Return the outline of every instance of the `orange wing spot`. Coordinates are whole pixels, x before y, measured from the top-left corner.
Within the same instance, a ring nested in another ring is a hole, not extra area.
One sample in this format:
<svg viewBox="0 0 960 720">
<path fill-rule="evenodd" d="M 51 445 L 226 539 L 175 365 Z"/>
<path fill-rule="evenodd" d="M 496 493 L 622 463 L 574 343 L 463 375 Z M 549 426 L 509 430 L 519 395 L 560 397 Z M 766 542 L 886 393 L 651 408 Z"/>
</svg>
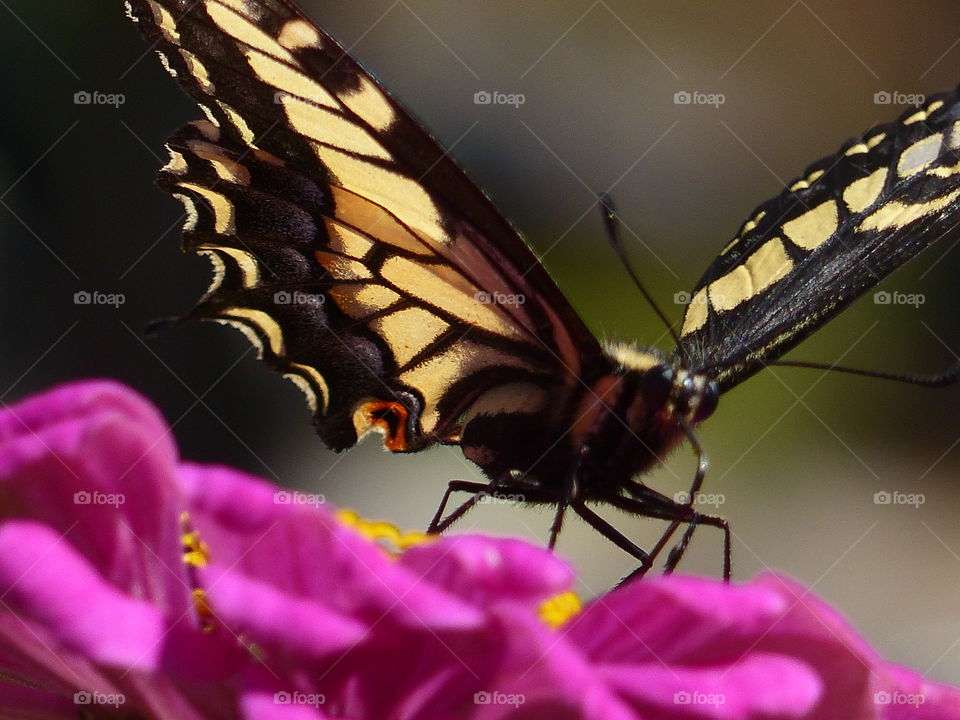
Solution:
<svg viewBox="0 0 960 720">
<path fill-rule="evenodd" d="M 381 432 L 384 436 L 384 447 L 393 452 L 401 452 L 406 450 L 407 446 L 405 434 L 408 416 L 407 409 L 401 403 L 381 400 L 371 400 L 360 405 L 354 413 L 354 424 L 360 436 L 371 431 Z"/>
</svg>

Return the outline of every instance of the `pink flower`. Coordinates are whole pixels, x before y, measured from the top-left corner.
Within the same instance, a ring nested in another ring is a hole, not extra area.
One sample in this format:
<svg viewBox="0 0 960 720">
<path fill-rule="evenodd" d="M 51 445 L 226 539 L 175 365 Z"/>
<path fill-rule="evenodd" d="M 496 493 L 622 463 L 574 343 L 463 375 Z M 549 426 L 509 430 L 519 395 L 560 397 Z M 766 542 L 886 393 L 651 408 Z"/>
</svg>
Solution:
<svg viewBox="0 0 960 720">
<path fill-rule="evenodd" d="M 182 720 L 213 718 L 479 719 L 832 718 L 960 718 L 960 692 L 886 663 L 832 610 L 792 581 L 770 574 L 741 587 L 681 576 L 645 579 L 600 597 L 555 630 L 543 621 L 540 607 L 572 584 L 570 568 L 546 550 L 518 541 L 459 535 L 419 544 L 395 558 L 319 502 L 312 503 L 231 469 L 180 463 L 168 428 L 155 410 L 131 391 L 109 382 L 90 382 L 58 388 L 0 413 L 0 717 L 134 717 Z"/>
</svg>

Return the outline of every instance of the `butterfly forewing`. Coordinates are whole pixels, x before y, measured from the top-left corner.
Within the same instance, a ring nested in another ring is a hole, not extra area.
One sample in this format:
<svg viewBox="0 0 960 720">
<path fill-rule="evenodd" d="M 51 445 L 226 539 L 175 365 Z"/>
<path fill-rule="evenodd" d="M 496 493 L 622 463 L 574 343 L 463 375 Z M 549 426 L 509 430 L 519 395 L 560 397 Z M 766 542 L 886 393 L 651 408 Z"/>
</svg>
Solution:
<svg viewBox="0 0 960 720">
<path fill-rule="evenodd" d="M 697 283 L 685 316 L 676 355 L 690 369 L 716 377 L 722 389 L 728 389 L 783 354 L 932 242 L 960 234 L 960 93 L 955 91 L 930 98 L 924 105 L 907 111 L 897 122 L 877 128 L 846 144 L 839 152 L 812 165 L 781 194 L 758 207 Z"/>
<path fill-rule="evenodd" d="M 215 267 L 214 283 L 193 314 L 239 326 L 260 348 L 263 360 L 307 390 L 321 435 L 333 448 L 349 447 L 366 428 L 381 429 L 391 450 L 416 450 L 432 442 L 456 442 L 459 416 L 484 392 L 516 383 L 561 393 L 574 387 L 583 368 L 601 355 L 598 344 L 516 232 L 442 150 L 339 45 L 289 3 L 276 0 L 130 0 L 129 12 L 154 44 L 168 70 L 195 99 L 209 119 L 187 125 L 170 139 L 171 159 L 159 181 L 186 205 L 185 247 L 209 255 Z"/>
</svg>

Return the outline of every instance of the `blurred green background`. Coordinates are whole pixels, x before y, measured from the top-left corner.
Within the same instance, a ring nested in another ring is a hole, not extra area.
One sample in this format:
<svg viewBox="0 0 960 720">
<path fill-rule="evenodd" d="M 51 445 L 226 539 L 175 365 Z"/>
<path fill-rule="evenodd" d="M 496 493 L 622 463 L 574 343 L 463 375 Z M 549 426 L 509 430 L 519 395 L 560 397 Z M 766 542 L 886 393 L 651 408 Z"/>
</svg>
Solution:
<svg viewBox="0 0 960 720">
<path fill-rule="evenodd" d="M 304 1 L 306 10 L 362 60 L 439 138 L 525 234 L 592 329 L 601 337 L 631 339 L 669 349 L 668 340 L 606 245 L 594 200 L 597 191 L 612 190 L 627 230 L 628 250 L 651 289 L 675 319 L 683 313 L 673 294 L 689 289 L 750 210 L 846 138 L 897 116 L 903 107 L 875 102 L 875 93 L 931 94 L 960 82 L 960 5 L 953 0 L 810 2 L 577 2 Z M 179 253 L 180 206 L 152 185 L 169 132 L 199 115 L 162 70 L 116 2 L 9 0 L 0 6 L 0 89 L 4 104 L 0 119 L 0 400 L 7 404 L 54 383 L 95 375 L 123 380 L 149 396 L 170 419 L 185 459 L 232 464 L 291 487 L 314 488 L 331 502 L 411 528 L 425 527 L 448 479 L 480 477 L 454 448 L 393 458 L 372 442 L 337 457 L 314 436 L 298 389 L 260 368 L 239 332 L 213 325 L 187 325 L 145 342 L 140 333 L 149 320 L 186 310 L 207 286 L 207 262 Z M 771 567 L 800 579 L 837 606 L 887 656 L 945 681 L 960 682 L 960 408 L 960 387 L 934 391 L 816 371 L 778 369 L 758 376 L 730 394 L 701 431 L 713 463 L 705 488 L 732 523 L 736 580 Z M 932 249 L 882 285 L 889 291 L 923 294 L 922 307 L 877 305 L 870 295 L 790 356 L 891 371 L 930 372 L 946 367 L 960 351 L 957 305 L 960 250 L 945 244 Z M 600 593 L 631 569 L 630 559 L 571 516 L 558 548 L 577 568 L 582 595 Z M 487 504 L 456 528 L 545 538 L 551 515 L 546 511 Z M 722 562 L 719 533 L 702 528 L 682 569 L 717 576 Z M 685 449 L 646 481 L 669 494 L 688 486 L 695 462 Z M 662 527 L 655 522 L 610 515 L 627 534 L 648 545 Z M 74 292 L 124 293 L 120 308 L 74 305 Z M 123 93 L 120 107 L 74 105 L 75 92 Z M 473 104 L 480 90 L 524 94 L 520 107 Z M 675 104 L 681 91 L 723 94 L 720 106 Z M 876 492 L 922 493 L 919 506 L 874 503 Z"/>
</svg>

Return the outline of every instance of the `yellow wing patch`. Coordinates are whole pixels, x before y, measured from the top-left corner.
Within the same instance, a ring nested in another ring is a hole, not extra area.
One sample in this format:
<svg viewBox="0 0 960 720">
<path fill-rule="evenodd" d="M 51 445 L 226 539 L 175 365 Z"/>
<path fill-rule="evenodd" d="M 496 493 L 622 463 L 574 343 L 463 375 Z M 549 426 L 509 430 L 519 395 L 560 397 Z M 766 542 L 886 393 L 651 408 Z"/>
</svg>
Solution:
<svg viewBox="0 0 960 720">
<path fill-rule="evenodd" d="M 842 195 L 844 202 L 852 213 L 860 213 L 874 204 L 882 191 L 888 175 L 887 168 L 880 168 L 869 175 L 853 182 L 845 188 Z"/>
<path fill-rule="evenodd" d="M 344 104 L 378 131 L 387 131 L 396 119 L 396 115 L 386 96 L 366 77 L 361 77 L 358 90 L 342 94 L 338 97 Z"/>
<path fill-rule="evenodd" d="M 195 183 L 184 182 L 179 185 L 183 189 L 192 191 L 204 198 L 214 215 L 214 223 L 216 232 L 223 235 L 234 234 L 235 226 L 234 207 L 226 196 L 211 189 Z"/>
<path fill-rule="evenodd" d="M 898 161 L 897 172 L 900 177 L 907 177 L 922 171 L 935 161 L 939 155 L 943 139 L 943 133 L 936 133 L 916 142 L 902 151 Z"/>
<path fill-rule="evenodd" d="M 340 186 L 389 209 L 403 224 L 424 237 L 436 242 L 449 242 L 447 236 L 441 225 L 440 212 L 423 186 L 413 179 L 362 160 L 335 149 L 318 144 L 315 149 L 319 159 L 333 174 L 332 184 Z"/>
<path fill-rule="evenodd" d="M 285 48 L 292 51 L 308 47 L 322 47 L 322 38 L 314 27 L 308 21 L 301 19 L 296 19 L 287 22 L 283 27 L 277 38 L 278 43 Z"/>
<path fill-rule="evenodd" d="M 494 332 L 506 337 L 521 338 L 519 330 L 502 316 L 495 303 L 484 302 L 485 294 L 446 265 L 425 266 L 402 257 L 392 257 L 385 262 L 382 269 L 383 277 L 405 294 L 431 303 L 471 325 L 479 326 L 490 332 Z"/>
<path fill-rule="evenodd" d="M 298 363 L 292 362 L 290 368 L 291 372 L 284 375 L 292 380 L 304 391 L 313 412 L 317 412 L 318 408 L 323 414 L 327 411 L 330 401 L 330 389 L 323 375 L 313 367 Z M 320 391 L 320 403 L 318 407 L 314 386 Z"/>
<path fill-rule="evenodd" d="M 838 216 L 838 211 L 835 201 L 829 200 L 808 211 L 796 218 L 783 224 L 783 233 L 797 246 L 806 250 L 814 250 L 829 239 L 837 230 L 839 221 Z"/>
<path fill-rule="evenodd" d="M 704 326 L 707 320 L 709 311 L 707 295 L 707 288 L 701 288 L 692 298 L 689 303 L 684 317 L 684 321 L 681 330 L 681 337 L 689 334 L 698 330 Z"/>
<path fill-rule="evenodd" d="M 334 213 L 337 219 L 355 229 L 363 229 L 364 233 L 376 238 L 378 242 L 382 242 L 403 250 L 420 255 L 433 255 L 431 248 L 421 239 L 414 235 L 392 215 L 387 210 L 354 192 L 335 186 L 331 190 L 334 206 Z"/>
<path fill-rule="evenodd" d="M 317 260 L 330 274 L 334 279 L 342 281 L 347 280 L 365 280 L 372 279 L 373 275 L 367 267 L 361 262 L 347 258 L 337 254 L 321 251 L 316 251 L 315 256 Z"/>
<path fill-rule="evenodd" d="M 329 293 L 340 310 L 355 320 L 362 320 L 375 313 L 381 312 L 401 301 L 401 296 L 389 289 L 381 285 L 370 283 L 363 284 L 336 285 L 331 288 Z"/>
<path fill-rule="evenodd" d="M 374 247 L 374 243 L 370 238 L 335 220 L 325 218 L 324 220 L 328 235 L 330 248 L 338 253 L 360 260 Z"/>
<path fill-rule="evenodd" d="M 205 7 L 208 14 L 213 21 L 221 30 L 241 43 L 275 56 L 282 60 L 295 65 L 295 58 L 272 37 L 244 15 L 250 12 L 250 6 L 244 2 L 231 2 L 229 8 L 217 0 L 207 0 Z"/>
<path fill-rule="evenodd" d="M 419 308 L 406 308 L 376 319 L 371 323 L 371 327 L 386 340 L 399 366 L 403 366 L 446 331 L 450 326 L 425 309 Z"/>
<path fill-rule="evenodd" d="M 944 196 L 927 202 L 907 204 L 899 202 L 887 202 L 862 221 L 858 229 L 862 231 L 877 230 L 882 231 L 900 229 L 928 215 L 932 214 L 949 206 L 960 198 L 960 190 L 956 190 Z"/>
<path fill-rule="evenodd" d="M 281 92 L 309 100 L 315 103 L 338 111 L 341 107 L 328 91 L 306 74 L 278 60 L 270 55 L 251 48 L 244 48 L 243 52 L 249 65 L 260 80 Z"/>
<path fill-rule="evenodd" d="M 320 143 L 315 150 L 322 160 L 322 145 L 332 145 L 351 152 L 385 160 L 392 160 L 391 156 L 386 149 L 361 127 L 347 120 L 340 114 L 322 109 L 294 95 L 283 93 L 278 98 L 292 127 L 304 136 Z"/>
<path fill-rule="evenodd" d="M 727 312 L 767 289 L 786 276 L 793 268 L 793 262 L 787 254 L 783 242 L 780 238 L 773 238 L 762 245 L 742 263 L 709 284 L 707 288 L 700 290 L 690 302 L 680 335 L 685 335 L 698 329 L 704 325 L 708 315 L 706 301 L 719 313 Z"/>
<path fill-rule="evenodd" d="M 427 401 L 420 422 L 425 433 L 430 433 L 436 428 L 439 418 L 436 404 L 457 381 L 484 367 L 494 366 L 515 367 L 534 370 L 519 357 L 492 350 L 488 346 L 465 340 L 400 375 L 399 380 L 405 384 L 418 389 Z"/>
<path fill-rule="evenodd" d="M 243 250 L 236 248 L 213 245 L 200 245 L 197 250 L 215 251 L 220 254 L 221 261 L 224 260 L 223 256 L 227 256 L 235 263 L 241 274 L 243 288 L 255 288 L 260 278 L 259 266 L 256 259 L 249 253 Z"/>
</svg>

